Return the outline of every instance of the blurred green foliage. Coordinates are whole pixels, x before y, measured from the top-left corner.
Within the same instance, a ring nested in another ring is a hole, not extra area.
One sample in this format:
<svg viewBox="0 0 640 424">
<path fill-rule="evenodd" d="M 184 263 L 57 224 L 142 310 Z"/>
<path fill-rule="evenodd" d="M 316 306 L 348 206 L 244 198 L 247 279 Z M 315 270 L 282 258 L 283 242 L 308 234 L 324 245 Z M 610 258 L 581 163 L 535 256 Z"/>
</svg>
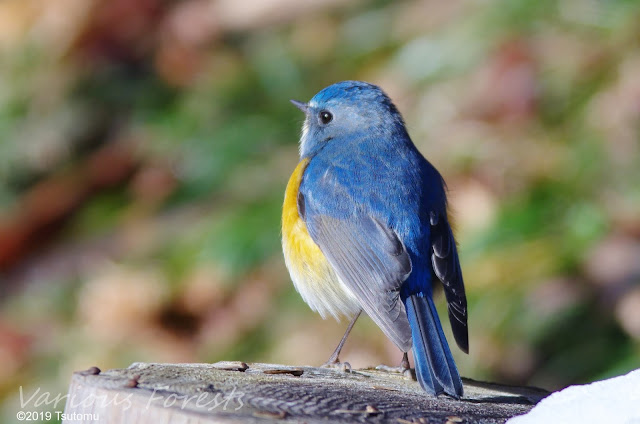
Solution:
<svg viewBox="0 0 640 424">
<path fill-rule="evenodd" d="M 464 376 L 518 384 L 536 384 L 552 389 L 622 373 L 639 366 L 640 314 L 640 88 L 640 4 L 635 1 L 534 1 L 450 2 L 390 1 L 303 4 L 282 0 L 239 12 L 230 0 L 130 1 L 8 0 L 0 4 L 0 339 L 2 418 L 11 422 L 15 415 L 19 387 L 65 392 L 70 372 L 91 366 L 124 367 L 135 361 L 215 361 L 220 359 L 318 364 L 327 359 L 345 326 L 319 319 L 302 302 L 291 285 L 280 253 L 279 217 L 284 186 L 297 161 L 296 145 L 302 118 L 288 99 L 306 100 L 324 86 L 343 79 L 361 79 L 380 84 L 397 103 L 419 148 L 441 171 L 448 183 L 469 300 L 471 355 L 455 354 Z M 355 367 L 399 360 L 399 354 L 366 319 L 357 326 L 343 354 Z M 53 19 L 61 9 L 69 10 L 57 26 Z"/>
</svg>

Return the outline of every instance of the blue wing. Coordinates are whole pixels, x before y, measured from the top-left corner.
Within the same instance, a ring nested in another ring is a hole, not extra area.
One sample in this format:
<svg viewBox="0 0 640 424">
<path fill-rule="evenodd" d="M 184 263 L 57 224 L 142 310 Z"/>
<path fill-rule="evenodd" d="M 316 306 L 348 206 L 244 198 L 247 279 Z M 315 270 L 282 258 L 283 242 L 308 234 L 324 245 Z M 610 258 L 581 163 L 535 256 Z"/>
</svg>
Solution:
<svg viewBox="0 0 640 424">
<path fill-rule="evenodd" d="M 432 212 L 430 217 L 432 250 L 431 259 L 434 272 L 443 284 L 445 295 L 448 305 L 448 313 L 454 337 L 460 349 L 467 353 L 469 349 L 468 338 L 467 313 L 467 304 L 462 274 L 455 241 L 451 228 L 446 217 Z"/>
</svg>

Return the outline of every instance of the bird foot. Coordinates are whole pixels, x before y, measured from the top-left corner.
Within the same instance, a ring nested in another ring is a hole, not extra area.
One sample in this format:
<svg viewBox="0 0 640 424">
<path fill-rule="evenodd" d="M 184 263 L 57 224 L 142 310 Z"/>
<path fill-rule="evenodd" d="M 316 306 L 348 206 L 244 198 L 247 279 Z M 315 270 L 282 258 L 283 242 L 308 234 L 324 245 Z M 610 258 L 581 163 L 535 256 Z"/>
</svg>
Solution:
<svg viewBox="0 0 640 424">
<path fill-rule="evenodd" d="M 405 352 L 401 361 L 400 365 L 395 367 L 384 365 L 379 365 L 374 369 L 390 373 L 395 373 L 400 374 L 407 378 L 415 379 L 415 372 L 411 370 L 409 361 L 407 353 Z"/>
<path fill-rule="evenodd" d="M 349 362 L 340 362 L 338 359 L 332 360 L 331 359 L 325 363 L 321 366 L 321 368 L 325 368 L 336 369 L 346 373 L 350 373 L 352 370 L 352 368 Z"/>
<path fill-rule="evenodd" d="M 389 373 L 400 374 L 407 378 L 413 379 L 414 373 L 409 367 L 405 367 L 401 365 L 399 366 L 379 365 L 375 367 L 376 370 L 383 371 Z"/>
</svg>

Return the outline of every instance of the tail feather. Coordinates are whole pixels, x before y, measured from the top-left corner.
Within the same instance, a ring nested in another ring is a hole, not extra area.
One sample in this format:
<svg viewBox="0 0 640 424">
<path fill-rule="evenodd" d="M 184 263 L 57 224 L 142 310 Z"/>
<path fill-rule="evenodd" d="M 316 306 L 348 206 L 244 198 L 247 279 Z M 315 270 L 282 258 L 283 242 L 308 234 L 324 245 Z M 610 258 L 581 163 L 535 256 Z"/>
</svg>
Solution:
<svg viewBox="0 0 640 424">
<path fill-rule="evenodd" d="M 412 333 L 414 359 L 417 378 L 421 386 L 426 392 L 437 395 L 443 392 L 458 399 L 463 396 L 463 389 L 462 382 L 444 334 L 433 302 L 430 296 L 412 295 L 405 299 L 405 306 Z"/>
</svg>

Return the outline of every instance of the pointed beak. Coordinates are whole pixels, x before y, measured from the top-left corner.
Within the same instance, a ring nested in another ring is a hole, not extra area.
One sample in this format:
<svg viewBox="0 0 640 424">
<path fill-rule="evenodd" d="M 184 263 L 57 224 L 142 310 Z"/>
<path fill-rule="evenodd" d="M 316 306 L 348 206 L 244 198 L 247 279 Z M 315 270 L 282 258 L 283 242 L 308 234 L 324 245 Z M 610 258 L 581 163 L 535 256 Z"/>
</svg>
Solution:
<svg viewBox="0 0 640 424">
<path fill-rule="evenodd" d="M 291 99 L 290 102 L 306 114 L 308 110 L 308 105 L 305 103 L 295 100 Z"/>
</svg>

